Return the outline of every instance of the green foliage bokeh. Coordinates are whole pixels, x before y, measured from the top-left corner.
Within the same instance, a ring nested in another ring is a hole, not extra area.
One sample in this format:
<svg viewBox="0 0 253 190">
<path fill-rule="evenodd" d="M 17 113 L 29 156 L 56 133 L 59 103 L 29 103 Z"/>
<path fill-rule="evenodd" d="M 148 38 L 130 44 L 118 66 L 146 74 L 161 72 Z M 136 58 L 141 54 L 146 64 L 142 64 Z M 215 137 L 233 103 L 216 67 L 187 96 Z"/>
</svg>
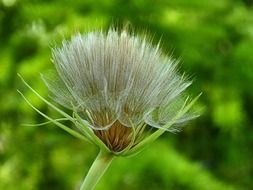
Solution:
<svg viewBox="0 0 253 190">
<path fill-rule="evenodd" d="M 175 134 L 167 133 L 142 153 L 129 159 L 117 158 L 96 188 L 100 190 L 114 189 L 129 190 L 171 189 L 176 190 L 186 189 L 193 190 L 248 190 L 253 189 L 253 93 L 252 89 L 253 79 L 253 2 L 249 0 L 167 0 L 78 0 L 74 1 L 62 0 L 1 0 L 0 5 L 0 185 L 0 189 L 11 190 L 62 190 L 77 189 L 97 153 L 97 149 L 73 137 L 51 124 L 46 126 L 23 126 L 22 123 L 40 123 L 46 121 L 31 109 L 18 94 L 16 89 L 20 89 L 40 110 L 56 118 L 56 114 L 30 92 L 25 87 L 17 76 L 18 72 L 39 92 L 46 98 L 49 93 L 40 78 L 40 73 L 52 68 L 50 48 L 78 31 L 85 32 L 96 29 L 108 29 L 112 24 L 120 28 L 128 25 L 138 33 L 146 33 L 153 38 L 154 43 L 161 41 L 161 46 L 164 52 L 169 54 L 173 51 L 173 56 L 181 60 L 180 69 L 190 75 L 195 80 L 189 91 L 192 95 L 204 92 L 197 105 L 203 109 L 203 115 L 196 120 L 189 123 L 181 133 Z"/>
</svg>

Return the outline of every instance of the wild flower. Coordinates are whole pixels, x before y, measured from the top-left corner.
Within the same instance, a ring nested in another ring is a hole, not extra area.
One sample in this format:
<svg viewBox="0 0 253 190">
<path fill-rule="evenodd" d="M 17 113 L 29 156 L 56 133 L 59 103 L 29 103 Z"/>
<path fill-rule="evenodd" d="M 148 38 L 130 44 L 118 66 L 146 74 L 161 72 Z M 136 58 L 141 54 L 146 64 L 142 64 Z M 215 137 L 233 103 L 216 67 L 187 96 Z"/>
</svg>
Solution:
<svg viewBox="0 0 253 190">
<path fill-rule="evenodd" d="M 186 80 L 184 76 L 179 74 L 177 70 L 178 61 L 170 57 L 163 54 L 159 45 L 153 46 L 145 37 L 143 38 L 130 34 L 125 31 L 120 32 L 111 28 L 107 33 L 101 32 L 91 32 L 83 35 L 79 34 L 72 37 L 71 40 L 64 40 L 61 47 L 52 48 L 53 62 L 57 71 L 55 75 L 42 75 L 43 80 L 50 91 L 52 97 L 56 102 L 72 111 L 73 115 L 71 116 L 49 102 L 38 94 L 26 83 L 25 84 L 50 106 L 60 113 L 67 119 L 73 122 L 77 130 L 74 130 L 64 125 L 58 120 L 53 119 L 39 111 L 32 105 L 34 109 L 63 129 L 78 137 L 84 138 L 90 142 L 99 146 L 101 150 L 116 155 L 127 156 L 138 152 L 166 131 L 177 132 L 179 124 L 195 117 L 195 115 L 189 112 L 190 108 L 194 104 L 198 97 L 191 101 L 185 96 L 184 92 L 192 83 Z"/>
</svg>

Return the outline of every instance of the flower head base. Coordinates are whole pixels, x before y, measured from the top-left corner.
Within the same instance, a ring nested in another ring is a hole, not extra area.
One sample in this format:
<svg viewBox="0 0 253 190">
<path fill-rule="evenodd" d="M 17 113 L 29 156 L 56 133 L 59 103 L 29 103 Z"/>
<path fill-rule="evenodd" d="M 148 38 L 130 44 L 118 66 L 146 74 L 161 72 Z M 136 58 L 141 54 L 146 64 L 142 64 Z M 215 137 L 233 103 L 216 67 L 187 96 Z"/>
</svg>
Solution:
<svg viewBox="0 0 253 190">
<path fill-rule="evenodd" d="M 177 130 L 174 125 L 193 118 L 193 116 L 187 112 L 196 100 L 189 102 L 182 94 L 188 86 L 192 83 L 185 81 L 184 77 L 179 75 L 176 69 L 177 65 L 177 61 L 162 54 L 158 45 L 154 47 L 145 39 L 135 36 L 130 35 L 125 31 L 119 32 L 112 29 L 106 33 L 100 32 L 93 32 L 83 35 L 78 34 L 72 37 L 71 41 L 63 41 L 62 47 L 53 49 L 53 59 L 57 72 L 55 76 L 43 76 L 44 81 L 51 92 L 53 97 L 57 102 L 73 111 L 73 117 L 68 116 L 75 124 L 81 132 L 90 141 L 101 146 L 105 146 L 107 150 L 118 154 L 133 153 L 140 149 L 149 142 L 153 141 L 165 131 L 173 131 Z M 156 130 L 147 130 L 147 126 L 155 128 Z"/>
</svg>

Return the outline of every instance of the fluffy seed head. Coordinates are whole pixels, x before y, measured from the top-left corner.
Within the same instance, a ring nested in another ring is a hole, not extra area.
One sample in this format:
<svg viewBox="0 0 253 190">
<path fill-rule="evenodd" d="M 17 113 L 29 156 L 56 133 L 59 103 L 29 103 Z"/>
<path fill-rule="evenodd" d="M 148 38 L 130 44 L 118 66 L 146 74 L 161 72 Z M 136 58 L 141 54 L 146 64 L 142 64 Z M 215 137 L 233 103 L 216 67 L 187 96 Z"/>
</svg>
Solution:
<svg viewBox="0 0 253 190">
<path fill-rule="evenodd" d="M 126 148 L 132 140 L 133 136 L 137 139 L 143 134 L 143 128 L 147 125 L 157 128 L 161 128 L 171 120 L 177 113 L 184 103 L 182 93 L 191 83 L 185 81 L 184 77 L 180 76 L 176 70 L 177 62 L 172 58 L 162 54 L 159 45 L 153 46 L 144 38 L 128 34 L 126 31 L 119 32 L 112 29 L 106 33 L 100 32 L 91 32 L 83 35 L 79 34 L 72 37 L 70 41 L 63 41 L 62 47 L 53 49 L 53 59 L 57 72 L 57 77 L 44 77 L 44 81 L 52 93 L 55 100 L 62 105 L 76 112 L 92 130 L 112 151 L 117 152 Z M 179 123 L 192 118 L 186 114 L 174 123 Z M 176 130 L 170 128 L 167 130 Z"/>
</svg>

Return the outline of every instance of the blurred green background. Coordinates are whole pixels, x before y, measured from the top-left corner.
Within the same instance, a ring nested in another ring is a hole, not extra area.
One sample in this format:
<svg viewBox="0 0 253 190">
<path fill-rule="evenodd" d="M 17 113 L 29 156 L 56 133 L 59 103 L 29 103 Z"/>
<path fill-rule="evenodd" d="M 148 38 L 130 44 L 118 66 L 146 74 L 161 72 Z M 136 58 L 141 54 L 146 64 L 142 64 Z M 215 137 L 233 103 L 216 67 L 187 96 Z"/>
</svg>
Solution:
<svg viewBox="0 0 253 190">
<path fill-rule="evenodd" d="M 31 109 L 18 94 L 16 89 L 20 89 L 39 109 L 53 117 L 58 116 L 25 87 L 17 76 L 18 72 L 38 91 L 47 98 L 48 93 L 38 74 L 52 68 L 50 47 L 78 31 L 85 32 L 94 29 L 107 29 L 112 23 L 120 28 L 127 24 L 136 31 L 141 33 L 145 32 L 154 38 L 154 43 L 161 39 L 163 52 L 173 52 L 174 57 L 181 59 L 180 70 L 186 72 L 194 79 L 194 83 L 190 89 L 190 93 L 196 95 L 203 92 L 197 106 L 202 107 L 204 112 L 200 118 L 189 123 L 182 132 L 175 134 L 167 133 L 139 155 L 127 159 L 117 158 L 97 187 L 97 190 L 163 190 L 167 189 L 174 190 L 249 190 L 253 189 L 253 92 L 252 88 L 253 80 L 253 0 L 163 0 L 78 0 L 74 1 L 66 0 L 0 0 L 0 6 L 0 186 L 0 190 L 62 190 L 77 189 L 97 153 L 98 149 L 75 138 L 53 125 L 34 127 L 20 125 L 24 123 L 40 123 L 46 121 Z"/>
</svg>

